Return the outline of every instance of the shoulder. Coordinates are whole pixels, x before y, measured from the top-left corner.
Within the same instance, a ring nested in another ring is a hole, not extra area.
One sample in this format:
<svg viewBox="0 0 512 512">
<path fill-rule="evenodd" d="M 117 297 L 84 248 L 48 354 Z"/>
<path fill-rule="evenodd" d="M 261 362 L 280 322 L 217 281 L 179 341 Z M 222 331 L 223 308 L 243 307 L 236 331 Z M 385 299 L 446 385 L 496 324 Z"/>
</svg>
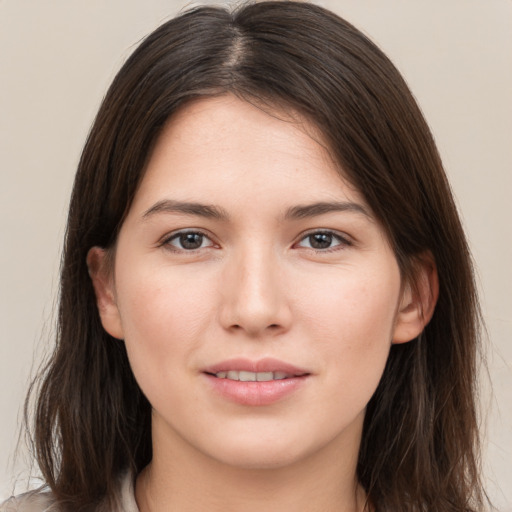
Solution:
<svg viewBox="0 0 512 512">
<path fill-rule="evenodd" d="M 0 512 L 57 512 L 58 510 L 55 505 L 55 503 L 50 492 L 32 491 L 22 495 L 10 498 L 0 505 Z"/>
<path fill-rule="evenodd" d="M 0 512 L 62 512 L 52 493 L 46 490 L 36 490 L 17 496 L 13 497 L 0 504 Z M 131 473 L 127 472 L 118 477 L 118 485 L 114 497 L 115 505 L 111 507 L 106 499 L 94 507 L 95 512 L 139 512 L 135 499 L 134 484 L 135 479 Z"/>
</svg>

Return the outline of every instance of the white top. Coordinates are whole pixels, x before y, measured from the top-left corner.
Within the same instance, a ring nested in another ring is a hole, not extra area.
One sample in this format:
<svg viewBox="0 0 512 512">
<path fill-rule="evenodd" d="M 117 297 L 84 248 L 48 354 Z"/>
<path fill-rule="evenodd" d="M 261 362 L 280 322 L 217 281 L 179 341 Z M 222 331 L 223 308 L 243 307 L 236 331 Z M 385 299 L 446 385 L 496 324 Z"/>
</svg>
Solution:
<svg viewBox="0 0 512 512">
<path fill-rule="evenodd" d="M 11 498 L 0 505 L 0 512 L 58 512 L 59 508 L 55 503 L 51 493 L 42 491 L 32 491 L 21 495 Z M 127 473 L 120 479 L 120 503 L 118 508 L 111 512 L 139 512 L 135 499 L 134 490 L 134 483 L 132 475 Z"/>
</svg>

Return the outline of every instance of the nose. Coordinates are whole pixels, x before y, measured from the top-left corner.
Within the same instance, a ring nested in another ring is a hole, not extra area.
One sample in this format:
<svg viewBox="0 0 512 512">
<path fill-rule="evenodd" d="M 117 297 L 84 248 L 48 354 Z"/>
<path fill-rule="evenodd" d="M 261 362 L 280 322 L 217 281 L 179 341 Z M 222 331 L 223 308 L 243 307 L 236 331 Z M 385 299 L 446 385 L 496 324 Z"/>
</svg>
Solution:
<svg viewBox="0 0 512 512">
<path fill-rule="evenodd" d="M 254 338 L 282 333 L 290 328 L 292 316 L 288 298 L 290 294 L 281 266 L 272 251 L 268 250 L 248 250 L 226 263 L 222 286 L 222 302 L 220 310 L 220 320 L 223 327 L 232 332 L 243 332 L 247 335 Z"/>
</svg>

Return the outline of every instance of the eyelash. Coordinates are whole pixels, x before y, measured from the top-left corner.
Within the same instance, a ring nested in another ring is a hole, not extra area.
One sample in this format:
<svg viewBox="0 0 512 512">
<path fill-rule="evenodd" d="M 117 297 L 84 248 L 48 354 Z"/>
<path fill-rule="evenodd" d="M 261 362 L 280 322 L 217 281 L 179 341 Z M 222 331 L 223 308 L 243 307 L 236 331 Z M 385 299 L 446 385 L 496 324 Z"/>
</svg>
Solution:
<svg viewBox="0 0 512 512">
<path fill-rule="evenodd" d="M 183 230 L 170 234 L 172 235 L 165 237 L 159 246 L 164 246 L 169 250 L 174 252 L 185 253 L 194 253 L 204 248 L 214 246 L 215 244 L 208 235 L 200 230 Z M 201 246 L 205 239 L 209 240 L 212 244 L 205 247 L 200 247 L 193 249 L 187 249 L 183 247 L 179 247 L 173 246 L 171 242 L 174 240 L 180 240 L 181 237 L 187 236 L 188 235 L 198 235 L 202 237 Z"/>
<path fill-rule="evenodd" d="M 351 241 L 346 237 L 337 232 L 330 230 L 315 230 L 302 234 L 298 242 L 294 244 L 294 247 L 302 247 L 317 253 L 323 254 L 340 250 L 353 245 Z M 200 230 L 184 230 L 173 233 L 161 242 L 160 246 L 163 246 L 172 252 L 193 254 L 202 249 L 215 246 L 215 244 L 208 234 Z M 190 249 L 175 246 L 171 242 L 175 240 L 179 241 L 181 237 L 189 236 L 192 235 L 198 235 L 202 238 L 200 247 Z M 311 237 L 315 236 L 325 236 L 330 237 L 330 243 L 337 242 L 334 246 L 323 248 L 316 248 L 311 246 Z M 309 239 L 309 246 L 304 246 L 299 244 Z M 202 245 L 206 239 L 212 243 L 204 247 Z"/>
<path fill-rule="evenodd" d="M 347 247 L 352 246 L 352 242 L 346 237 L 337 232 L 330 230 L 313 230 L 302 235 L 299 241 L 296 245 L 298 245 L 302 242 L 314 236 L 326 236 L 331 237 L 331 241 L 337 241 L 336 245 L 329 247 L 321 249 L 315 248 L 310 246 L 305 248 L 315 251 L 317 253 L 327 253 L 342 250 Z"/>
</svg>

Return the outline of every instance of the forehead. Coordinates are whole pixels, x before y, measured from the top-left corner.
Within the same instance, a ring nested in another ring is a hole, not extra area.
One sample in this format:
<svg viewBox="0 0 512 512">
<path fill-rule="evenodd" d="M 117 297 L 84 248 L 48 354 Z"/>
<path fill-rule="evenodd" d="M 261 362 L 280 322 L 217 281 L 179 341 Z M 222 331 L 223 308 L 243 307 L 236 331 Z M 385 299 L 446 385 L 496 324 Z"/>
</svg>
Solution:
<svg viewBox="0 0 512 512">
<path fill-rule="evenodd" d="M 199 144 L 210 150 L 214 148 L 244 152 L 255 150 L 263 143 L 267 148 L 265 154 L 269 157 L 276 157 L 291 150 L 295 153 L 300 152 L 302 157 L 307 154 L 314 159 L 331 160 L 323 136 L 318 128 L 293 109 L 266 104 L 256 100 L 249 102 L 230 94 L 201 98 L 189 102 L 175 113 L 168 121 L 160 137 L 184 146 L 184 150 L 191 148 L 196 152 Z M 330 166 L 336 165 L 331 161 Z"/>
<path fill-rule="evenodd" d="M 291 111 L 268 111 L 231 95 L 198 99 L 187 104 L 171 117 L 162 131 L 149 158 L 144 178 L 135 198 L 135 206 L 141 202 L 156 201 L 169 194 L 179 200 L 215 200 L 233 203 L 250 200 L 261 204 L 293 202 L 302 203 L 315 201 L 352 200 L 364 202 L 359 192 L 344 179 L 339 165 L 331 158 L 319 131 L 316 127 Z"/>
</svg>

